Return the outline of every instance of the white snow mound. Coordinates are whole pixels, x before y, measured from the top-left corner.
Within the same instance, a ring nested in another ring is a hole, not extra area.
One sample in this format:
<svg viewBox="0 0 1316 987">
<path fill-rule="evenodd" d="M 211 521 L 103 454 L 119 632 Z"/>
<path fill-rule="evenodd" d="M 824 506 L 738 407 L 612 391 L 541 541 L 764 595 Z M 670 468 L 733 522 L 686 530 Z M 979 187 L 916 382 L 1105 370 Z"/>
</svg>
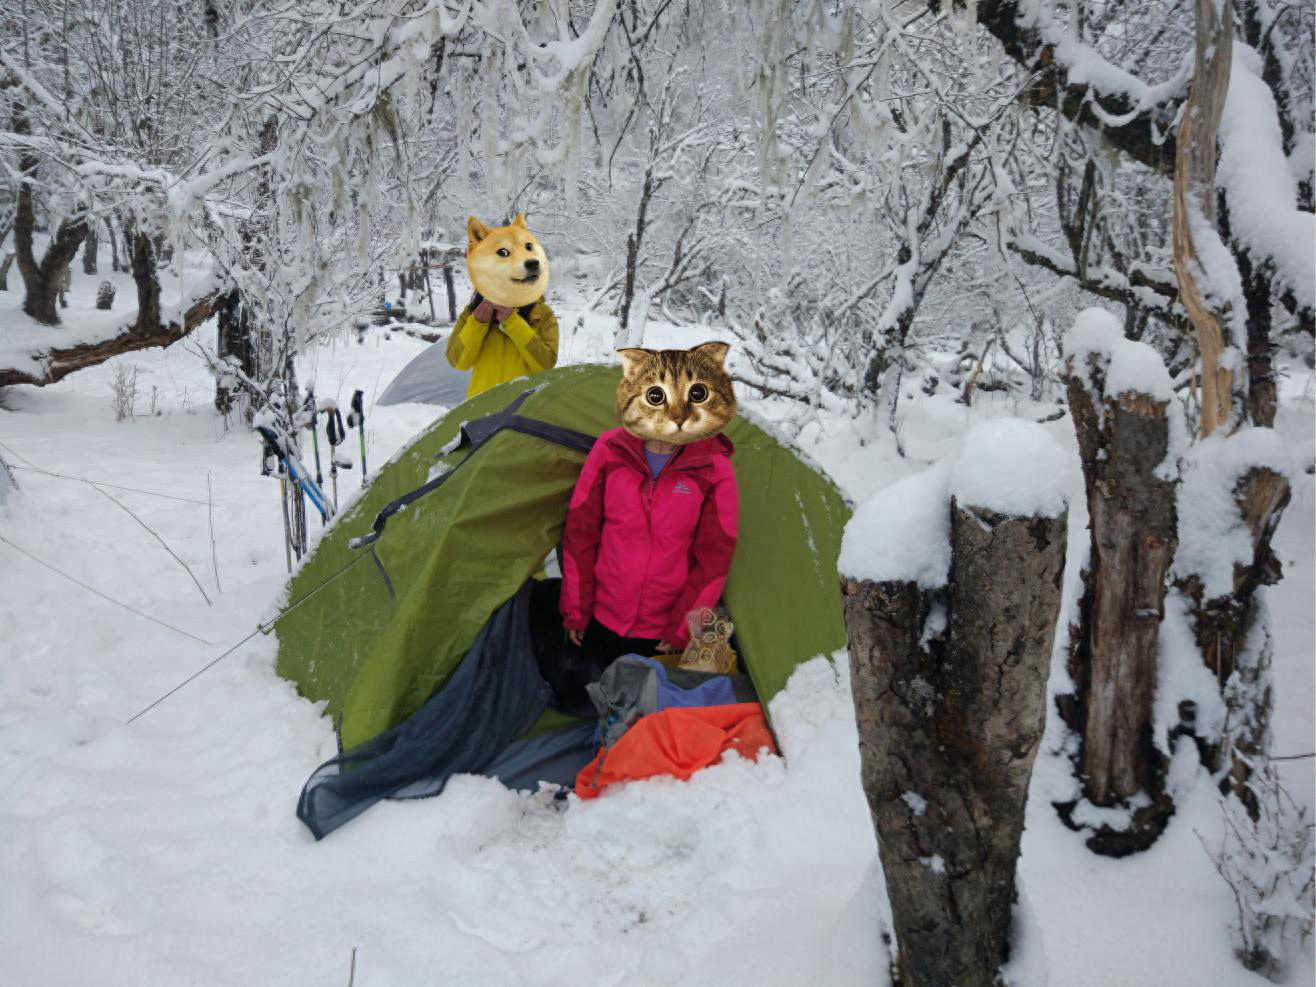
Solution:
<svg viewBox="0 0 1316 987">
<path fill-rule="evenodd" d="M 1080 312 L 1064 342 L 1064 357 L 1073 360 L 1073 372 L 1086 380 L 1089 370 L 1086 355 L 1095 354 L 1101 356 L 1105 372 L 1105 394 L 1113 396 L 1132 391 L 1145 394 L 1159 401 L 1170 401 L 1174 396 L 1171 378 L 1159 354 L 1148 344 L 1125 338 L 1120 320 L 1113 313 L 1098 307 L 1092 307 Z"/>
<path fill-rule="evenodd" d="M 949 465 L 949 492 L 961 506 L 981 508 L 1001 514 L 1022 517 L 1057 517 L 1067 509 L 1069 488 L 1069 455 L 1041 424 L 1018 418 L 1001 418 L 978 423 L 966 431 Z"/>
<path fill-rule="evenodd" d="M 860 505 L 845 528 L 837 569 L 844 575 L 858 580 L 885 581 L 914 581 L 927 590 L 946 585 L 951 559 L 946 467 L 944 462 L 886 487 Z"/>
<path fill-rule="evenodd" d="M 924 471 L 891 484 L 861 504 L 845 528 L 838 563 L 839 572 L 849 578 L 874 581 L 911 581 L 926 589 L 936 589 L 947 584 L 951 560 L 949 503 L 952 495 L 959 504 L 1013 516 L 1056 517 L 1067 508 L 1070 471 L 1069 455 L 1042 425 L 1024 419 L 1000 418 L 979 423 L 966 431 L 953 454 Z"/>
<path fill-rule="evenodd" d="M 1252 427 L 1229 436 L 1213 435 L 1192 448 L 1178 493 L 1179 543 L 1172 568 L 1179 577 L 1195 575 L 1201 579 L 1207 599 L 1232 594 L 1235 566 L 1249 564 L 1253 555 L 1252 540 L 1234 496 L 1238 484 L 1252 469 L 1268 469 L 1292 479 L 1291 460 L 1278 433 L 1271 429 Z"/>
</svg>

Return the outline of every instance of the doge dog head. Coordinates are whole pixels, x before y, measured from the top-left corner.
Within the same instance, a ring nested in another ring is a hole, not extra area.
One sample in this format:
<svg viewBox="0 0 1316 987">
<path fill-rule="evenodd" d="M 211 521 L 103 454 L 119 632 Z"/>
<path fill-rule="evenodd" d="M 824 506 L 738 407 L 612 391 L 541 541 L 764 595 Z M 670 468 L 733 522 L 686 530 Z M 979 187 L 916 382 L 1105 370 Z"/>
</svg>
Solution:
<svg viewBox="0 0 1316 987">
<path fill-rule="evenodd" d="M 510 225 L 490 229 L 472 215 L 467 223 L 468 241 L 467 259 L 469 276 L 476 291 L 494 304 L 516 308 L 534 303 L 544 296 L 549 280 L 549 266 L 545 251 L 535 236 L 527 229 L 524 216 L 519 213 Z"/>
</svg>

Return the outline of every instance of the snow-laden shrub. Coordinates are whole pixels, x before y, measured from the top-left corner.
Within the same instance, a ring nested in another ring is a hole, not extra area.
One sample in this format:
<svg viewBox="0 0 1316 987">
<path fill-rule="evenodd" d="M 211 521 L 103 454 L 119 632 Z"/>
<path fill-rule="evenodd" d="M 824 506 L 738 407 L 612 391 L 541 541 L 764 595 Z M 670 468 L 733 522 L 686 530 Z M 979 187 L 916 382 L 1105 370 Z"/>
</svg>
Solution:
<svg viewBox="0 0 1316 987">
<path fill-rule="evenodd" d="M 120 421 L 135 417 L 135 407 L 138 394 L 137 378 L 139 367 L 121 360 L 115 364 L 110 386 L 112 391 L 111 407 L 115 414 L 115 420 Z"/>
<path fill-rule="evenodd" d="M 1225 828 L 1218 844 L 1201 840 L 1215 867 L 1233 892 L 1236 908 L 1236 952 L 1244 965 L 1278 983 L 1284 975 L 1285 961 L 1312 937 L 1314 918 L 1313 892 L 1316 888 L 1316 861 L 1313 856 L 1313 824 L 1306 807 L 1299 806 L 1279 781 L 1272 764 L 1255 773 L 1248 783 L 1256 797 L 1257 815 L 1255 821 L 1239 799 L 1227 795 L 1220 800 Z"/>
</svg>

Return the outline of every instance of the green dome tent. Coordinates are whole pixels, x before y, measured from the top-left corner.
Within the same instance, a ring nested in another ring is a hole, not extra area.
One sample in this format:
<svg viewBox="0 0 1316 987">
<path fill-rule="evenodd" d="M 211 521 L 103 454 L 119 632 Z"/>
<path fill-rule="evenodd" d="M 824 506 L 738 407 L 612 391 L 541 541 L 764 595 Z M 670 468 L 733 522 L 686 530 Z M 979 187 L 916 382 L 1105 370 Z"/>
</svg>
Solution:
<svg viewBox="0 0 1316 987">
<path fill-rule="evenodd" d="M 519 593 L 560 539 L 570 495 L 592 438 L 615 425 L 616 367 L 573 365 L 507 383 L 465 402 L 431 426 L 377 474 L 363 497 L 335 521 L 289 584 L 288 603 L 295 606 L 276 625 L 279 644 L 278 671 L 337 721 L 342 746 L 347 751 L 401 724 L 444 687 L 496 611 Z M 845 645 L 836 560 L 849 508 L 831 482 L 758 426 L 739 416 L 725 430 L 732 442 L 741 503 L 740 536 L 725 592 L 743 664 L 764 704 L 781 690 L 797 664 Z M 569 721 L 548 711 L 531 734 Z"/>
</svg>

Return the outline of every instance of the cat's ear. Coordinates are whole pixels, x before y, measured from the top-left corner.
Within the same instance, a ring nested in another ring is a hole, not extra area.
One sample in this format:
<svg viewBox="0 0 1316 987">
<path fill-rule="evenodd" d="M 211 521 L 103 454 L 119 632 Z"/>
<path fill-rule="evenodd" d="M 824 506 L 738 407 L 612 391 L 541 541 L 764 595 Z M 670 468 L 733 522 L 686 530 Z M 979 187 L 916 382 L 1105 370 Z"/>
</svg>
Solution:
<svg viewBox="0 0 1316 987">
<path fill-rule="evenodd" d="M 616 350 L 621 359 L 624 377 L 628 378 L 633 376 L 646 361 L 649 351 L 643 348 L 631 347 Z"/>
<path fill-rule="evenodd" d="M 470 216 L 467 223 L 468 243 L 468 249 L 485 238 L 489 232 L 489 228 L 474 216 Z"/>
<path fill-rule="evenodd" d="M 526 221 L 523 213 L 518 212 L 511 225 L 526 229 Z"/>
<path fill-rule="evenodd" d="M 690 354 L 711 360 L 719 369 L 724 369 L 724 361 L 730 347 L 728 343 L 717 341 L 710 341 L 698 345 L 690 349 Z"/>
</svg>

